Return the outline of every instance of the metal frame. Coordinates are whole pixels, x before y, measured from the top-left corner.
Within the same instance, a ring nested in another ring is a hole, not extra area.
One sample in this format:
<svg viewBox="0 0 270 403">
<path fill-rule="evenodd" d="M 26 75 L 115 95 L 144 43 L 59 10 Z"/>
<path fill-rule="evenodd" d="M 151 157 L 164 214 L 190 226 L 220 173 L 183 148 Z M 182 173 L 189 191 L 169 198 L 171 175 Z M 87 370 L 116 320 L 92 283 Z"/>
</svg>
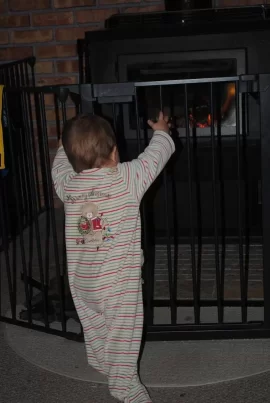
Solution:
<svg viewBox="0 0 270 403">
<path fill-rule="evenodd" d="M 37 286 L 38 280 L 31 278 L 31 258 L 27 265 L 24 253 L 24 237 L 23 228 L 20 222 L 19 238 L 21 246 L 23 273 L 28 314 L 27 322 L 18 319 L 16 311 L 16 289 L 14 281 L 16 277 L 16 269 L 9 281 L 10 293 L 11 318 L 0 312 L 0 320 L 75 339 L 81 339 L 81 335 L 68 332 L 66 326 L 65 300 L 63 290 L 65 267 L 61 266 L 53 200 L 45 110 L 44 94 L 51 93 L 55 95 L 62 115 L 61 122 L 66 122 L 66 103 L 70 94 L 74 97 L 78 111 L 93 113 L 102 105 L 112 106 L 114 124 L 117 129 L 121 115 L 121 105 L 134 101 L 137 113 L 137 148 L 139 153 L 149 140 L 143 135 L 139 122 L 138 92 L 141 87 L 156 86 L 160 88 L 160 106 L 162 110 L 162 87 L 170 85 L 183 85 L 187 97 L 188 85 L 201 82 L 209 84 L 213 101 L 214 85 L 225 81 L 234 82 L 238 94 L 250 94 L 256 98 L 260 104 L 261 139 L 263 224 L 264 266 L 264 300 L 250 300 L 247 296 L 248 275 L 243 258 L 243 246 L 245 241 L 243 231 L 244 225 L 242 220 L 243 202 L 243 195 L 241 191 L 242 171 L 242 137 L 238 128 L 236 132 L 235 141 L 238 165 L 237 175 L 238 181 L 238 196 L 237 207 L 239 214 L 238 229 L 239 261 L 241 285 L 241 298 L 234 300 L 224 300 L 224 273 L 220 264 L 220 236 L 218 232 L 217 184 L 217 146 L 215 138 L 215 128 L 213 120 L 211 125 L 213 202 L 216 275 L 217 297 L 211 300 L 201 299 L 200 294 L 200 281 L 201 273 L 195 258 L 195 243 L 203 241 L 194 233 L 194 211 L 190 208 L 190 245 L 192 258 L 193 298 L 186 300 L 177 298 L 176 288 L 177 272 L 174 265 L 172 245 L 178 240 L 169 225 L 164 229 L 166 241 L 168 270 L 169 299 L 155 299 L 153 295 L 153 287 L 155 272 L 155 251 L 149 228 L 151 224 L 153 209 L 146 197 L 142 205 L 143 231 L 143 241 L 146 254 L 145 279 L 145 299 L 146 337 L 150 340 L 159 340 L 229 338 L 270 337 L 270 281 L 269 277 L 270 257 L 270 215 L 268 207 L 270 203 L 269 180 L 269 164 L 270 142 L 269 131 L 270 119 L 268 109 L 270 98 L 270 75 L 224 77 L 188 80 L 158 81 L 134 83 L 102 84 L 84 84 L 77 86 L 62 86 L 16 89 L 6 89 L 6 103 L 9 97 L 19 96 L 22 104 L 22 128 L 27 148 L 27 162 L 31 176 L 31 182 L 35 183 L 33 160 L 33 130 L 29 124 L 30 112 L 29 105 L 30 94 L 34 95 L 40 143 L 39 148 L 44 170 L 43 177 L 45 194 L 46 240 L 47 249 L 39 251 L 39 285 L 43 303 L 44 325 L 38 325 L 31 319 L 33 288 Z M 61 330 L 56 330 L 51 327 L 49 318 L 48 261 L 49 250 L 48 243 L 51 236 L 53 241 L 60 313 Z M 192 150 L 192 140 L 188 122 L 188 114 L 186 109 L 186 141 L 188 152 L 189 180 L 189 197 L 192 205 L 194 198 L 193 174 L 194 164 Z M 172 200 L 172 209 L 168 195 L 170 191 L 175 192 L 173 179 L 169 170 L 165 169 L 161 177 L 165 198 L 165 214 L 169 217 L 177 201 Z M 39 213 L 35 206 L 37 201 L 34 189 L 31 193 L 31 228 L 35 230 L 29 233 L 37 238 L 37 242 L 41 248 Z M 194 324 L 179 324 L 177 320 L 177 311 L 178 307 L 192 307 L 194 311 Z M 226 306 L 241 308 L 241 319 L 239 323 L 224 323 L 224 310 Z M 159 307 L 169 307 L 171 324 L 154 324 L 154 310 Z M 200 310 L 205 307 L 213 307 L 217 309 L 218 317 L 217 323 L 201 323 Z M 247 311 L 249 307 L 264 307 L 264 321 L 248 322 Z M 10 243 L 4 242 L 5 263 L 10 266 Z M 3 196 L 0 200 L 1 222 L 4 215 Z M 237 104 L 237 121 L 241 120 L 239 104 Z M 45 253 L 45 265 L 40 256 Z M 212 102 L 212 116 L 216 113 Z M 12 164 L 16 168 L 16 162 L 13 157 Z M 9 141 L 12 147 L 12 135 Z M 18 202 L 16 208 L 19 216 Z M 18 188 L 15 177 L 15 188 Z M 7 268 L 11 275 L 11 268 Z"/>
<path fill-rule="evenodd" d="M 0 65 L 0 83 L 8 87 L 24 87 L 35 86 L 35 81 L 34 68 L 36 60 L 34 57 L 30 57 L 13 62 L 8 63 L 4 63 Z"/>
</svg>

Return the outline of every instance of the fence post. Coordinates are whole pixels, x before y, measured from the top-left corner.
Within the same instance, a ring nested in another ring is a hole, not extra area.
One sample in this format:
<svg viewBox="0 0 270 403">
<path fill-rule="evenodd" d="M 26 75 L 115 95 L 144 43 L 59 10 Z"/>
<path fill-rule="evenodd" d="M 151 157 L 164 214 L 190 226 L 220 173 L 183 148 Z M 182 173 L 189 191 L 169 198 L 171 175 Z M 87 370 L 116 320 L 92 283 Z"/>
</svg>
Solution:
<svg viewBox="0 0 270 403">
<path fill-rule="evenodd" d="M 269 108 L 270 102 L 270 74 L 263 74 L 259 76 L 260 103 L 261 135 L 261 165 L 262 187 L 262 219 L 263 241 L 263 256 L 264 278 L 264 326 L 269 329 L 270 327 L 270 112 Z"/>
</svg>

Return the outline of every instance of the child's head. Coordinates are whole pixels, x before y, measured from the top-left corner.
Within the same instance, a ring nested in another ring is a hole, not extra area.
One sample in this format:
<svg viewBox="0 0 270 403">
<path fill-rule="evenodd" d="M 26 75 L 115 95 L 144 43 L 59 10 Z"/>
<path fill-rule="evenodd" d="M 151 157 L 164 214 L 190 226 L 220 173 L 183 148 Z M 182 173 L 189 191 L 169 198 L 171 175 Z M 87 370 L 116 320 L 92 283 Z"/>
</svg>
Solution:
<svg viewBox="0 0 270 403">
<path fill-rule="evenodd" d="M 116 141 L 111 125 L 104 119 L 95 115 L 79 115 L 69 120 L 64 127 L 62 138 L 62 143 L 67 156 L 75 172 L 79 173 L 84 170 L 116 165 L 118 161 L 118 155 L 116 145 Z"/>
</svg>

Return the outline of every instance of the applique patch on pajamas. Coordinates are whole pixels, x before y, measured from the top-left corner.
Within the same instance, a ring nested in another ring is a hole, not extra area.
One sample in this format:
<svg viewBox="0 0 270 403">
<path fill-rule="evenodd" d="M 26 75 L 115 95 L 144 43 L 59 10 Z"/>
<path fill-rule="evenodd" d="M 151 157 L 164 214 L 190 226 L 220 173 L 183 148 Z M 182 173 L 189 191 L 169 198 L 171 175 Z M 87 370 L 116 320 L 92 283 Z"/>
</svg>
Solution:
<svg viewBox="0 0 270 403">
<path fill-rule="evenodd" d="M 98 210 L 98 206 L 92 202 L 87 202 L 82 208 L 81 212 L 81 216 L 78 222 L 78 231 L 82 238 L 77 238 L 76 243 L 81 244 L 91 243 L 95 246 L 99 247 L 105 242 L 110 241 L 113 237 L 111 229 L 106 219 L 101 212 L 101 215 Z"/>
</svg>

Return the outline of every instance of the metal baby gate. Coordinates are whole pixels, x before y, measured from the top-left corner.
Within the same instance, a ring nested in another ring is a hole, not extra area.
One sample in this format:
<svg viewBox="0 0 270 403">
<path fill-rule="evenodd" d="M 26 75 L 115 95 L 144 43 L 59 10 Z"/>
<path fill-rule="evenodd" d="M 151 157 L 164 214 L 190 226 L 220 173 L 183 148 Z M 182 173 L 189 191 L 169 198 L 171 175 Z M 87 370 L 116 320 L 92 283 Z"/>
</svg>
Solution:
<svg viewBox="0 0 270 403">
<path fill-rule="evenodd" d="M 11 181 L 7 184 L 6 176 L 1 175 L 0 198 L 1 245 L 0 264 L 0 320 L 75 339 L 81 339 L 81 329 L 69 292 L 66 273 L 63 208 L 54 194 L 51 177 L 51 163 L 55 153 L 50 150 L 67 118 L 78 112 L 101 114 L 110 120 L 116 131 L 121 160 L 135 158 L 147 145 L 152 135 L 146 123 L 148 117 L 155 117 L 159 109 L 165 109 L 172 117 L 174 125 L 172 132 L 177 151 L 163 172 L 144 197 L 141 208 L 143 228 L 142 235 L 145 263 L 143 268 L 145 313 L 145 335 L 150 340 L 265 337 L 270 335 L 270 172 L 270 115 L 268 109 L 270 102 L 270 75 L 259 75 L 153 82 L 135 82 L 111 84 L 85 84 L 68 86 L 7 88 L 4 93 L 4 119 L 6 163 Z M 221 109 L 224 84 L 233 90 L 234 123 L 226 126 Z M 193 99 L 199 85 L 207 96 L 207 105 L 196 106 Z"/>
</svg>

